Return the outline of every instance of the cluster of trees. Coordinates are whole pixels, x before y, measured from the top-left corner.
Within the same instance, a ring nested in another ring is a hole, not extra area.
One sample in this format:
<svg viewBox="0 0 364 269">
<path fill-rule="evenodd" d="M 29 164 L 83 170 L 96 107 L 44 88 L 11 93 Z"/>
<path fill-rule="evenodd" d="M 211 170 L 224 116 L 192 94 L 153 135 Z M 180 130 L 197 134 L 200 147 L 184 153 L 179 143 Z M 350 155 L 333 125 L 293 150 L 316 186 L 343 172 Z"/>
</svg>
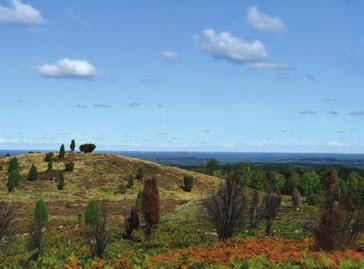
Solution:
<svg viewBox="0 0 364 269">
<path fill-rule="evenodd" d="M 346 180 L 344 186 L 335 169 L 327 169 L 318 180 L 320 182 L 311 182 L 311 184 L 304 184 L 304 189 L 309 192 L 313 191 L 312 184 L 322 190 L 322 210 L 319 225 L 313 229 L 317 247 L 321 249 L 329 251 L 336 250 L 343 250 L 353 246 L 359 238 L 360 233 L 364 232 L 364 182 L 362 177 L 356 172 L 351 172 Z M 272 235 L 272 225 L 274 220 L 278 215 L 281 203 L 281 196 L 278 188 L 275 188 L 275 176 L 268 175 L 265 182 L 265 188 L 266 192 L 261 203 L 259 192 L 254 189 L 250 203 L 249 205 L 246 193 L 245 182 L 249 181 L 249 177 L 245 177 L 243 172 L 239 178 L 236 173 L 232 173 L 226 180 L 222 182 L 218 190 L 211 193 L 204 199 L 203 204 L 208 220 L 213 224 L 220 240 L 224 241 L 240 231 L 248 220 L 250 228 L 254 232 L 260 221 L 264 221 L 265 227 L 265 235 L 268 236 Z M 292 189 L 292 201 L 293 207 L 297 207 L 301 202 L 301 197 L 298 190 L 299 182 L 298 176 L 293 172 L 291 175 Z M 243 165 L 239 167 L 239 171 L 243 170 L 248 171 L 248 165 Z M 316 178 L 316 175 L 308 178 Z M 312 170 L 307 173 L 312 174 Z"/>
<path fill-rule="evenodd" d="M 274 165 L 254 165 L 247 163 L 220 165 L 217 160 L 212 159 L 202 166 L 192 167 L 193 170 L 222 178 L 233 178 L 239 181 L 243 186 L 252 188 L 259 191 L 272 192 L 294 196 L 297 203 L 300 204 L 303 196 L 306 203 L 312 205 L 318 205 L 322 203 L 322 199 L 324 195 L 324 187 L 320 179 L 325 172 L 326 168 L 320 166 L 307 168 L 303 167 L 288 165 L 272 166 Z M 364 181 L 364 172 L 359 169 L 337 166 L 337 185 L 340 192 L 345 193 L 349 187 L 350 178 L 360 178 L 361 181 Z"/>
<path fill-rule="evenodd" d="M 11 192 L 15 191 L 15 188 L 19 186 L 19 182 L 21 178 L 19 163 L 18 158 L 14 157 L 10 159 L 7 172 L 8 172 L 8 176 L 7 185 L 8 191 Z M 50 152 L 45 154 L 44 162 L 47 162 L 47 171 L 49 180 L 53 180 L 54 176 L 53 162 L 54 160 L 54 153 Z M 27 175 L 27 181 L 34 181 L 38 180 L 39 176 L 38 170 L 34 162 L 31 166 Z M 65 177 L 63 171 L 57 171 L 56 180 L 56 185 L 59 190 L 63 190 L 65 185 Z M 75 163 L 71 161 L 66 163 L 64 171 L 70 172 L 74 171 Z M 65 158 L 65 149 L 63 144 L 62 144 L 59 151 L 58 158 Z M 74 138 L 69 146 L 72 152 L 75 148 L 75 143 Z"/>
</svg>

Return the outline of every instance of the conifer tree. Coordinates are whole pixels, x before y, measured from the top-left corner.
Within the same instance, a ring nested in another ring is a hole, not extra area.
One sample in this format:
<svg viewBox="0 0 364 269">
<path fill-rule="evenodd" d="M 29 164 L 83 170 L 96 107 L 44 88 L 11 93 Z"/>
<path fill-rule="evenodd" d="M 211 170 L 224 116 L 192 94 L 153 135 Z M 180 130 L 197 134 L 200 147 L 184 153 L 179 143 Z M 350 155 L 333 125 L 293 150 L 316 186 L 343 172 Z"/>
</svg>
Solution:
<svg viewBox="0 0 364 269">
<path fill-rule="evenodd" d="M 36 181 L 38 178 L 38 174 L 36 166 L 33 164 L 35 163 L 33 163 L 29 171 L 28 176 L 28 180 L 31 181 Z"/>
<path fill-rule="evenodd" d="M 65 156 L 65 147 L 63 143 L 60 148 L 59 155 L 57 156 L 61 159 L 63 159 Z"/>
<path fill-rule="evenodd" d="M 64 188 L 65 183 L 64 180 L 64 174 L 62 170 L 59 174 L 57 186 L 58 190 L 63 190 Z"/>
<path fill-rule="evenodd" d="M 18 159 L 15 157 L 14 157 L 10 160 L 8 168 L 8 174 L 12 173 L 10 172 L 14 170 L 19 170 L 19 168 Z"/>
<path fill-rule="evenodd" d="M 72 139 L 70 146 L 71 151 L 74 152 L 76 146 L 75 141 L 76 140 Z"/>
<path fill-rule="evenodd" d="M 133 187 L 134 183 L 134 179 L 133 175 L 129 175 L 128 179 L 127 188 L 129 189 Z"/>
<path fill-rule="evenodd" d="M 46 206 L 43 200 L 42 199 L 37 201 L 34 213 L 34 218 L 35 222 L 42 223 L 44 226 L 48 221 L 48 211 Z"/>
<path fill-rule="evenodd" d="M 48 163 L 47 167 L 47 171 L 50 172 L 53 170 L 53 160 L 50 160 Z"/>
<path fill-rule="evenodd" d="M 8 175 L 8 180 L 7 184 L 8 190 L 9 192 L 13 192 L 14 191 L 16 186 L 17 186 L 17 184 L 18 178 L 17 180 L 18 174 L 17 175 L 16 170 L 12 170 L 14 171 L 11 171 L 9 177 Z"/>
<path fill-rule="evenodd" d="M 189 192 L 191 192 L 193 187 L 194 179 L 192 176 L 184 176 L 184 185 L 183 187 L 184 191 Z"/>
<path fill-rule="evenodd" d="M 136 198 L 135 205 L 135 206 L 139 212 L 143 212 L 142 203 L 142 191 L 139 191 Z"/>
<path fill-rule="evenodd" d="M 47 224 L 48 220 L 48 211 L 46 206 L 43 201 L 44 200 L 38 200 L 35 207 L 34 216 L 34 221 L 29 234 L 30 236 L 28 244 L 28 251 L 32 253 L 31 259 L 35 260 L 39 258 L 41 256 L 43 247 L 42 244 L 42 239 L 43 229 L 46 224 Z"/>
<path fill-rule="evenodd" d="M 99 221 L 100 216 L 99 211 L 99 209 L 96 201 L 94 200 L 92 200 L 88 205 L 85 212 L 85 223 L 89 225 L 96 225 Z"/>
</svg>

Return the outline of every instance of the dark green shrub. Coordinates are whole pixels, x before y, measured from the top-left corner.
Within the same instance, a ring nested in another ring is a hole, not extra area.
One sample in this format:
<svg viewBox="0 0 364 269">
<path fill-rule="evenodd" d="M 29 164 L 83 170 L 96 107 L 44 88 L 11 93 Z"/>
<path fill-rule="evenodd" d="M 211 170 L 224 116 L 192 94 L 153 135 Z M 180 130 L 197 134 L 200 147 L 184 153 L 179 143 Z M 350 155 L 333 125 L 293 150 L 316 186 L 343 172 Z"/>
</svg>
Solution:
<svg viewBox="0 0 364 269">
<path fill-rule="evenodd" d="M 29 171 L 28 176 L 28 180 L 30 181 L 34 181 L 38 179 L 38 174 L 36 166 L 33 163 Z"/>
<path fill-rule="evenodd" d="M 60 148 L 60 149 L 59 153 L 58 158 L 63 159 L 65 156 L 65 147 L 63 143 Z"/>
<path fill-rule="evenodd" d="M 133 187 L 134 183 L 134 179 L 133 175 L 129 175 L 128 179 L 127 188 L 129 189 Z"/>
<path fill-rule="evenodd" d="M 184 184 L 183 189 L 187 192 L 191 192 L 193 187 L 194 179 L 192 176 L 184 176 Z"/>
<path fill-rule="evenodd" d="M 69 162 L 65 164 L 65 171 L 72 172 L 74 169 L 75 163 L 73 162 Z"/>
<path fill-rule="evenodd" d="M 107 207 L 105 202 L 102 203 L 100 209 L 95 201 L 91 201 L 85 213 L 85 220 L 86 224 L 85 231 L 85 235 L 92 255 L 101 258 L 103 257 L 105 250 L 110 241 L 109 233 L 106 228 L 107 224 L 108 216 L 108 212 Z"/>
<path fill-rule="evenodd" d="M 53 161 L 51 158 L 47 165 L 47 171 L 50 172 L 53 170 Z"/>
<path fill-rule="evenodd" d="M 137 179 L 139 180 L 143 179 L 145 174 L 144 170 L 145 169 L 141 167 L 139 168 L 138 168 L 136 176 Z"/>
<path fill-rule="evenodd" d="M 98 223 L 100 218 L 99 209 L 96 201 L 94 200 L 92 200 L 88 205 L 85 212 L 85 223 L 89 225 L 94 225 Z"/>
<path fill-rule="evenodd" d="M 8 167 L 8 174 L 10 174 L 12 170 L 19 170 L 19 168 L 18 159 L 15 157 L 13 157 L 10 161 Z"/>
<path fill-rule="evenodd" d="M 46 153 L 44 161 L 46 162 L 50 162 L 53 158 L 54 154 L 51 152 L 47 153 Z"/>
<path fill-rule="evenodd" d="M 128 188 L 127 187 L 124 183 L 120 183 L 118 186 L 118 193 L 125 194 L 126 193 Z"/>
<path fill-rule="evenodd" d="M 48 221 L 48 211 L 46 206 L 43 201 L 44 200 L 38 200 L 36 204 L 35 210 L 34 213 L 34 221 L 29 234 L 28 250 L 32 254 L 30 258 L 33 260 L 37 260 L 42 254 L 43 247 L 42 244 L 42 239 L 43 229 L 46 224 Z"/>
<path fill-rule="evenodd" d="M 142 212 L 142 191 L 139 191 L 136 198 L 135 205 L 139 212 Z"/>
<path fill-rule="evenodd" d="M 17 183 L 19 179 L 18 178 L 19 174 L 15 171 L 17 170 L 13 170 L 8 177 L 8 181 L 7 184 L 8 190 L 9 192 L 13 192 L 14 191 L 16 186 L 17 186 Z"/>
<path fill-rule="evenodd" d="M 48 222 L 48 211 L 46 206 L 43 200 L 38 200 L 36 204 L 36 205 L 34 213 L 34 219 L 37 223 L 38 222 L 45 224 Z"/>
<path fill-rule="evenodd" d="M 57 185 L 58 190 L 63 190 L 65 185 L 64 176 L 63 172 L 62 171 L 59 173 Z"/>
<path fill-rule="evenodd" d="M 80 148 L 80 151 L 85 153 L 89 153 L 93 152 L 96 148 L 96 145 L 90 143 L 88 144 L 84 144 L 80 145 L 79 150 Z"/>
<path fill-rule="evenodd" d="M 76 140 L 72 139 L 70 146 L 71 151 L 74 152 L 76 146 L 75 141 Z"/>
</svg>

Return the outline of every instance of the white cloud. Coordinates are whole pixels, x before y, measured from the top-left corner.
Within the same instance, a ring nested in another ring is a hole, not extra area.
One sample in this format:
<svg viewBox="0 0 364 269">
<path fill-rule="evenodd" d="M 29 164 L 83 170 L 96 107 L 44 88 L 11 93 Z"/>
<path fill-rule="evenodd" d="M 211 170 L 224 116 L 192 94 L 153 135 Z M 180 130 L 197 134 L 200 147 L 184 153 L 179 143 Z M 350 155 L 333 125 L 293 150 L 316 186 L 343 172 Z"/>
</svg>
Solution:
<svg viewBox="0 0 364 269">
<path fill-rule="evenodd" d="M 88 62 L 83 60 L 70 59 L 66 58 L 61 60 L 54 64 L 45 64 L 38 67 L 36 69 L 39 74 L 45 77 L 52 78 L 66 78 L 87 79 L 96 78 L 96 70 L 93 65 Z"/>
<path fill-rule="evenodd" d="M 250 43 L 240 38 L 234 36 L 227 32 L 216 33 L 213 29 L 207 29 L 203 31 L 202 41 L 201 39 L 199 42 L 201 49 L 213 55 L 214 57 L 226 59 L 235 62 L 240 63 L 260 61 L 264 60 L 267 56 L 267 53 L 265 47 L 261 42 L 257 40 Z"/>
<path fill-rule="evenodd" d="M 285 64 L 281 64 L 265 62 L 258 62 L 254 63 L 251 63 L 247 66 L 252 69 L 265 70 L 286 70 L 290 68 L 289 65 Z"/>
<path fill-rule="evenodd" d="M 277 17 L 272 17 L 259 11 L 257 7 L 256 6 L 252 7 L 248 10 L 248 22 L 256 29 L 265 31 L 275 33 L 281 32 L 285 30 L 285 25 L 281 18 Z"/>
<path fill-rule="evenodd" d="M 0 3 L 0 23 L 14 24 L 35 25 L 39 25 L 44 23 L 45 21 L 40 12 L 29 4 L 25 4 L 20 1 L 22 0 L 11 0 L 9 7 L 3 6 Z"/>
<path fill-rule="evenodd" d="M 178 54 L 172 51 L 166 50 L 162 52 L 163 59 L 167 62 L 171 63 L 175 63 L 179 62 L 179 58 Z"/>
</svg>

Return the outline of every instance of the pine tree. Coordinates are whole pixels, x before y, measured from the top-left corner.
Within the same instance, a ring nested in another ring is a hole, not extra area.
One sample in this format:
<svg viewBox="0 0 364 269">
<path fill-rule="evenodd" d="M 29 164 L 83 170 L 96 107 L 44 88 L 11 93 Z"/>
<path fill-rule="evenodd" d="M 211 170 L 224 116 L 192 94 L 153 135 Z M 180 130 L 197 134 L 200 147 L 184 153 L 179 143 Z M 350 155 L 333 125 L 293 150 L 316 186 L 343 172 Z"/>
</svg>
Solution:
<svg viewBox="0 0 364 269">
<path fill-rule="evenodd" d="M 8 177 L 8 181 L 7 184 L 8 190 L 9 192 L 13 192 L 14 191 L 16 186 L 17 186 L 18 177 L 18 173 L 15 171 L 17 170 L 13 170 Z"/>
<path fill-rule="evenodd" d="M 65 156 L 65 147 L 63 143 L 60 148 L 59 155 L 57 156 L 61 159 L 63 159 Z"/>
<path fill-rule="evenodd" d="M 184 185 L 183 189 L 187 192 L 191 192 L 193 187 L 194 179 L 192 176 L 184 176 Z"/>
<path fill-rule="evenodd" d="M 38 179 L 38 174 L 36 166 L 33 163 L 29 171 L 28 176 L 28 180 L 30 181 L 34 181 Z"/>
<path fill-rule="evenodd" d="M 18 159 L 15 157 L 11 159 L 9 163 L 8 170 L 8 174 L 12 173 L 10 172 L 14 170 L 19 170 L 19 168 Z"/>
<path fill-rule="evenodd" d="M 38 200 L 35 207 L 34 214 L 34 221 L 29 234 L 30 235 L 28 245 L 28 251 L 32 253 L 31 259 L 35 260 L 39 258 L 41 256 L 43 247 L 42 246 L 42 239 L 43 229 L 46 224 L 47 224 L 48 220 L 48 211 L 46 206 L 43 201 L 44 200 Z"/>
<path fill-rule="evenodd" d="M 44 226 L 48 221 L 48 211 L 46 206 L 43 200 L 38 200 L 36 204 L 35 210 L 34 213 L 34 221 L 38 223 L 42 223 Z"/>
<path fill-rule="evenodd" d="M 142 212 L 143 211 L 142 204 L 142 195 L 143 197 L 142 191 L 139 191 L 137 195 L 135 203 L 135 207 L 137 208 L 139 212 Z"/>
<path fill-rule="evenodd" d="M 160 200 L 158 188 L 156 179 L 154 177 L 147 179 L 144 183 L 144 187 L 142 197 L 142 204 L 144 216 L 145 224 L 145 239 L 149 241 L 152 230 L 155 225 L 159 223 L 160 219 Z"/>
<path fill-rule="evenodd" d="M 74 152 L 76 146 L 75 141 L 76 140 L 72 139 L 70 146 L 71 151 Z"/>
<path fill-rule="evenodd" d="M 134 183 L 134 179 L 133 175 L 129 175 L 128 179 L 127 188 L 129 189 L 133 187 Z"/>
<path fill-rule="evenodd" d="M 47 167 L 47 171 L 50 172 L 53 170 L 53 160 L 50 160 L 48 163 Z"/>
<path fill-rule="evenodd" d="M 85 223 L 89 225 L 95 225 L 99 222 L 100 218 L 100 215 L 98 206 L 96 201 L 94 200 L 92 200 L 88 205 L 85 212 Z"/>
<path fill-rule="evenodd" d="M 58 190 L 63 190 L 64 188 L 65 183 L 64 180 L 64 173 L 61 171 L 59 174 L 59 176 L 57 186 Z"/>
</svg>

